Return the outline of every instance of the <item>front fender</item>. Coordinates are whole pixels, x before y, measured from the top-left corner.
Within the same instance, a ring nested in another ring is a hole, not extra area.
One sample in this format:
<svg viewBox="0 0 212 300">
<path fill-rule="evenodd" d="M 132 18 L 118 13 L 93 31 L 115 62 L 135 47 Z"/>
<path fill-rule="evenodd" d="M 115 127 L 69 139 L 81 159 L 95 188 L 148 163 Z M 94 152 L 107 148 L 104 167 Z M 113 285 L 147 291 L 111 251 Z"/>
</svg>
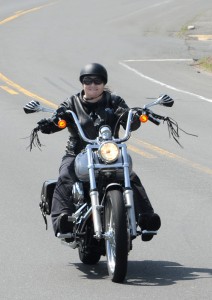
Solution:
<svg viewBox="0 0 212 300">
<path fill-rule="evenodd" d="M 101 205 L 104 205 L 106 197 L 108 191 L 113 190 L 120 190 L 123 194 L 123 188 L 120 184 L 116 183 L 111 183 L 109 184 L 108 184 L 105 190 L 105 192 L 102 198 Z"/>
</svg>

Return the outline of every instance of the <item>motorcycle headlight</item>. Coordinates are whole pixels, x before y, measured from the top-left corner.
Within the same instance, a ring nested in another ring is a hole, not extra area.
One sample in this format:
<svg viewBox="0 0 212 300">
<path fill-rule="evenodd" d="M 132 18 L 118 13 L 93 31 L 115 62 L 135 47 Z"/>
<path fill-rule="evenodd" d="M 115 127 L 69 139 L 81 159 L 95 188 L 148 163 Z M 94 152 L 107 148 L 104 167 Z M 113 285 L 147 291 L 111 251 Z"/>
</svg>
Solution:
<svg viewBox="0 0 212 300">
<path fill-rule="evenodd" d="M 101 159 L 107 163 L 112 163 L 117 160 L 119 156 L 119 151 L 120 153 L 118 146 L 113 142 L 104 142 L 100 147 L 98 151 L 98 153 Z"/>
</svg>

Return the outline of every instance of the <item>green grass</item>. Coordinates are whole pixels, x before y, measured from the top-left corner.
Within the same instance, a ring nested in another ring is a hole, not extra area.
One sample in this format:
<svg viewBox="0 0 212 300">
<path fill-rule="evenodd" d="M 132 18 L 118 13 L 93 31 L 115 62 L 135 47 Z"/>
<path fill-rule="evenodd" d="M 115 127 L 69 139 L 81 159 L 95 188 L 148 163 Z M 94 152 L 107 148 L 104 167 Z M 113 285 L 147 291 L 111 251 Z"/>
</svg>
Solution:
<svg viewBox="0 0 212 300">
<path fill-rule="evenodd" d="M 176 35 L 177 35 L 177 37 L 181 38 L 185 38 L 189 31 L 190 33 L 190 30 L 188 28 L 188 26 L 193 25 L 195 26 L 196 21 L 201 17 L 202 13 L 200 13 L 194 16 L 184 24 L 182 26 L 179 31 L 178 31 Z"/>
<path fill-rule="evenodd" d="M 188 30 L 188 25 L 183 25 L 185 26 L 182 26 L 180 30 L 177 34 L 178 37 L 180 38 L 184 38 Z"/>
<path fill-rule="evenodd" d="M 202 69 L 209 72 L 212 72 L 212 57 L 204 57 L 200 59 L 199 59 L 197 63 L 197 67 L 198 66 Z"/>
</svg>

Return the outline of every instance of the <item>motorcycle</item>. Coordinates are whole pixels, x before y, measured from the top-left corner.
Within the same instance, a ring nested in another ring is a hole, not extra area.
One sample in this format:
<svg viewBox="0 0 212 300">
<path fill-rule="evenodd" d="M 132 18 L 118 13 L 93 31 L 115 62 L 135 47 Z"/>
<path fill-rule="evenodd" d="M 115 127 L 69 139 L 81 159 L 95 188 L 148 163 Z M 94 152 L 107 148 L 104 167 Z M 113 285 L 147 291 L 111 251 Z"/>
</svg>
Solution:
<svg viewBox="0 0 212 300">
<path fill-rule="evenodd" d="M 73 232 L 65 234 L 58 233 L 57 237 L 64 243 L 74 249 L 78 249 L 80 259 L 83 264 L 97 264 L 102 256 L 106 256 L 108 272 L 112 281 L 119 283 L 123 282 L 127 274 L 128 255 L 132 248 L 132 241 L 138 236 L 148 234 L 156 235 L 157 231 L 138 230 L 137 227 L 133 197 L 133 192 L 131 187 L 130 176 L 132 169 L 132 160 L 130 155 L 127 150 L 126 141 L 131 137 L 131 124 L 134 114 L 137 114 L 141 122 L 151 121 L 158 126 L 162 121 L 166 121 L 168 125 L 169 131 L 176 141 L 179 136 L 177 123 L 172 119 L 154 113 L 150 108 L 156 105 L 162 105 L 168 107 L 172 106 L 175 102 L 167 95 L 162 95 L 154 101 L 141 108 L 137 107 L 129 109 L 128 114 L 125 132 L 123 138 L 115 138 L 109 126 L 103 126 L 99 129 L 99 133 L 97 138 L 93 140 L 86 137 L 76 115 L 73 111 L 66 111 L 66 116 L 69 115 L 77 127 L 81 139 L 85 141 L 87 145 L 85 149 L 75 157 L 75 170 L 78 180 L 74 185 L 72 192 L 74 203 L 76 210 L 68 220 L 74 224 Z M 46 216 L 51 214 L 51 203 L 54 190 L 57 180 L 48 180 L 43 183 L 41 194 L 40 208 L 47 226 L 47 220 Z M 24 106 L 25 113 L 30 113 L 42 111 L 56 113 L 50 108 L 44 107 L 37 101 L 33 100 Z M 37 133 L 40 129 L 39 126 L 34 129 L 31 139 L 31 146 L 41 146 Z M 60 116 L 58 123 L 59 128 L 65 128 L 67 124 L 65 120 Z M 125 112 L 116 123 L 120 122 Z"/>
</svg>

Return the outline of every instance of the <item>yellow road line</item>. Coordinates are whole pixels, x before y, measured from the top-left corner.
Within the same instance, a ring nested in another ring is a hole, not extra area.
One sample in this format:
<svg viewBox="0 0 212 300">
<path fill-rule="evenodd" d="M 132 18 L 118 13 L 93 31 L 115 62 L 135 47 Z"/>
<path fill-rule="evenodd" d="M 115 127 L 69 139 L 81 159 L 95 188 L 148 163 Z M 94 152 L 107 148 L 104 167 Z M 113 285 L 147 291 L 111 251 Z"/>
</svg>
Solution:
<svg viewBox="0 0 212 300">
<path fill-rule="evenodd" d="M 152 151 L 154 151 L 161 155 L 163 155 L 170 158 L 175 159 L 191 167 L 207 174 L 212 175 L 212 169 L 209 168 L 188 160 L 175 154 L 163 149 L 159 147 L 146 142 L 135 138 L 132 138 L 139 144 L 141 144 L 146 148 Z M 57 108 L 57 105 L 52 102 L 51 101 L 41 97 L 25 89 L 19 85 L 15 83 L 1 73 L 0 74 L 0 79 L 8 85 L 15 89 L 21 93 L 34 99 L 41 101 L 41 102 L 54 108 Z M 149 154 L 131 145 L 128 145 L 128 148 L 136 153 L 137 153 L 145 157 L 151 158 L 155 158 L 155 156 L 149 153 Z"/>
<path fill-rule="evenodd" d="M 15 19 L 23 15 L 39 10 L 45 7 L 53 4 L 54 3 L 49 3 L 51 4 L 48 4 L 37 7 L 27 10 L 23 11 L 19 11 L 17 12 L 13 15 L 1 21 L 0 20 L 0 25 L 2 25 Z"/>
<path fill-rule="evenodd" d="M 7 86 L 0 86 L 2 89 L 13 95 L 17 94 L 19 93 L 15 91 Z"/>
<path fill-rule="evenodd" d="M 136 139 L 135 139 L 138 143 L 142 144 L 145 147 L 162 155 L 164 155 L 168 157 L 176 159 L 192 167 L 208 174 L 212 175 L 212 170 L 199 164 L 195 163 L 184 158 L 167 151 L 154 145 L 152 145 L 146 142 Z M 57 105 L 52 102 L 33 93 L 25 89 L 19 85 L 12 81 L 1 73 L 0 74 L 0 79 L 8 85 L 27 96 L 40 101 L 54 108 L 57 108 Z M 37 7 L 24 11 L 19 11 L 15 14 L 1 21 L 0 20 L 0 25 L 2 25 L 19 17 L 26 14 L 33 12 L 50 5 L 54 4 L 55 3 L 51 3 L 41 6 Z M 142 151 L 136 147 L 132 146 L 133 145 L 128 145 L 128 148 L 132 151 L 141 155 L 148 158 L 154 158 L 157 157 L 149 153 Z M 198 35 L 197 38 L 203 40 L 212 39 L 212 35 Z M 17 94 L 17 92 L 10 88 L 6 86 L 1 86 L 1 88 L 12 94 Z"/>
<path fill-rule="evenodd" d="M 151 144 L 141 140 L 134 138 L 139 144 L 141 144 L 146 148 L 156 152 L 161 155 L 163 155 L 170 158 L 175 159 L 181 162 L 186 165 L 210 175 L 212 175 L 212 169 L 209 168 L 199 164 L 191 161 L 175 154 L 163 149 Z"/>
<path fill-rule="evenodd" d="M 195 38 L 200 41 L 203 41 L 212 40 L 212 35 L 189 35 L 189 37 Z"/>
<path fill-rule="evenodd" d="M 180 157 L 175 154 L 170 152 L 159 147 L 146 142 L 138 139 L 137 138 L 133 138 L 135 139 L 137 143 L 141 144 L 146 148 L 156 152 L 161 155 L 162 155 L 166 156 L 170 158 L 174 158 L 176 159 Z"/>
<path fill-rule="evenodd" d="M 157 157 L 156 156 L 147 152 L 145 152 L 136 147 L 131 145 L 127 145 L 127 148 L 132 151 L 146 158 L 152 159 Z"/>
<path fill-rule="evenodd" d="M 54 108 L 57 108 L 57 105 L 48 100 L 45 99 L 25 89 L 19 85 L 15 83 L 1 73 L 0 74 L 0 80 L 1 80 L 6 83 L 6 84 L 10 86 L 21 93 L 22 93 L 29 97 L 40 101 L 47 105 L 48 105 Z"/>
</svg>

